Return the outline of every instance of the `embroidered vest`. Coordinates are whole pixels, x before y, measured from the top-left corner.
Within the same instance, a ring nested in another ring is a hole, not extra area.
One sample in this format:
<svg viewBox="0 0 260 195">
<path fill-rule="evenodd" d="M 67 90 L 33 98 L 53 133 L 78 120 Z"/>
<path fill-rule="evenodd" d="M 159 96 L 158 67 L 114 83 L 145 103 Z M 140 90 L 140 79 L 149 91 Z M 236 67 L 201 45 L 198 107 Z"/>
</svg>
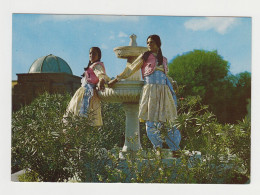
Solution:
<svg viewBox="0 0 260 195">
<path fill-rule="evenodd" d="M 104 71 L 104 74 L 105 72 L 106 74 L 105 69 L 103 62 L 96 62 L 92 64 L 85 72 L 86 81 L 89 83 L 93 84 L 97 84 L 99 82 L 99 78 L 95 75 L 94 70 L 93 70 L 95 66 L 99 64 L 100 65 L 103 67 Z"/>
<path fill-rule="evenodd" d="M 143 79 L 146 75 L 147 76 L 153 73 L 155 69 L 157 62 L 157 61 L 156 57 L 152 54 L 150 54 L 148 58 L 143 64 L 141 70 Z M 168 58 L 163 57 L 163 61 L 164 71 L 166 73 L 168 72 L 167 59 Z"/>
</svg>

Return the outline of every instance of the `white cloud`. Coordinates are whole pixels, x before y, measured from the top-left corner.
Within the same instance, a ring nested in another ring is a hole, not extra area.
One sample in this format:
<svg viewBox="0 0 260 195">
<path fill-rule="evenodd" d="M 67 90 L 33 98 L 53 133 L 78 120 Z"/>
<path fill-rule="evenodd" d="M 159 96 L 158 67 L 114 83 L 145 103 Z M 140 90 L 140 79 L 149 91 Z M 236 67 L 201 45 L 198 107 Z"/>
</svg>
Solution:
<svg viewBox="0 0 260 195">
<path fill-rule="evenodd" d="M 103 49 L 108 49 L 108 46 L 106 44 L 102 44 L 101 47 Z"/>
<path fill-rule="evenodd" d="M 192 29 L 190 30 L 197 31 L 201 30 L 205 31 L 213 29 L 219 33 L 221 34 L 225 34 L 229 28 L 231 28 L 237 21 L 237 19 L 233 17 L 206 17 L 204 18 L 196 18 L 186 21 L 184 24 L 187 29 Z"/>
<path fill-rule="evenodd" d="M 113 35 L 112 34 L 109 38 L 109 40 L 115 40 L 115 36 Z"/>
<path fill-rule="evenodd" d="M 87 19 L 95 21 L 106 22 L 127 21 L 131 21 L 135 22 L 139 21 L 139 17 L 137 16 L 123 16 L 101 15 L 77 15 L 71 14 L 65 15 L 55 14 L 53 15 L 41 15 L 40 18 L 40 22 L 51 21 L 59 21 L 78 20 Z"/>
<path fill-rule="evenodd" d="M 112 31 L 110 31 L 109 41 L 110 40 L 115 40 L 115 33 Z"/>
<path fill-rule="evenodd" d="M 119 32 L 118 37 L 128 37 L 128 35 L 127 34 L 123 32 Z"/>
</svg>

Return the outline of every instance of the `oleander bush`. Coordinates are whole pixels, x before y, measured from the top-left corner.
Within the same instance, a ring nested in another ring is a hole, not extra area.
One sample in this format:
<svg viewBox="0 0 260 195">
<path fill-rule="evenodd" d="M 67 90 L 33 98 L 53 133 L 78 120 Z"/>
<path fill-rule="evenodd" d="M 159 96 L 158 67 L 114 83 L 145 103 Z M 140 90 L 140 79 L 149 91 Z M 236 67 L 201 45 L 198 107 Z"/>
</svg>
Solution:
<svg viewBox="0 0 260 195">
<path fill-rule="evenodd" d="M 201 183 L 215 183 L 215 177 L 220 173 L 219 178 L 225 178 L 224 183 L 241 183 L 248 182 L 250 177 L 250 163 L 251 131 L 251 121 L 246 117 L 241 121 L 239 121 L 235 124 L 222 124 L 218 122 L 215 115 L 208 111 L 208 107 L 201 104 L 201 98 L 198 96 L 190 96 L 185 99 L 185 101 L 179 101 L 179 109 L 178 111 L 179 115 L 176 121 L 177 128 L 181 130 L 182 136 L 181 148 L 193 151 L 200 151 L 204 156 L 205 164 L 210 170 L 205 172 L 206 176 L 204 181 Z M 224 172 L 219 171 L 219 167 L 233 167 L 230 169 L 223 169 Z M 212 179 L 207 177 L 212 173 Z M 200 175 L 198 179 L 202 179 L 200 170 Z"/>
<path fill-rule="evenodd" d="M 85 163 L 93 163 L 97 169 L 102 169 L 96 161 L 104 153 L 104 149 L 110 149 L 116 145 L 122 146 L 124 134 L 124 114 L 120 105 L 114 104 L 107 104 L 103 105 L 104 121 L 104 127 L 100 128 L 96 127 L 91 127 L 88 118 L 69 115 L 66 119 L 67 123 L 63 123 L 63 117 L 67 105 L 71 97 L 69 94 L 62 95 L 58 94 L 51 95 L 46 93 L 36 99 L 28 106 L 26 106 L 13 114 L 12 119 L 12 172 L 22 169 L 34 170 L 39 176 L 40 180 L 45 181 L 65 181 L 73 177 L 75 173 L 84 179 L 82 172 L 94 174 L 94 168 L 90 164 L 87 168 Z"/>
<path fill-rule="evenodd" d="M 99 182 L 170 183 L 247 183 L 250 179 L 250 138 L 251 124 L 247 118 L 234 124 L 220 124 L 214 115 L 208 111 L 207 106 L 201 104 L 201 97 L 188 97 L 179 101 L 178 114 L 175 125 L 181 131 L 182 137 L 180 158 L 166 161 L 157 157 L 152 149 L 152 146 L 146 135 L 144 123 L 140 123 L 140 129 L 142 149 L 136 153 L 125 154 L 125 160 L 120 159 L 118 155 L 124 143 L 125 117 L 121 104 L 102 103 L 102 110 L 104 127 L 91 127 L 87 118 L 68 115 L 66 124 L 62 119 L 67 105 L 72 95 L 67 94 L 63 95 L 45 93 L 36 99 L 30 104 L 13 113 L 12 120 L 12 172 L 23 169 L 27 171 L 27 180 L 25 174 L 21 181 L 32 181 L 37 176 L 36 181 L 46 181 L 51 182 L 64 181 Z M 201 157 L 190 157 L 186 155 L 187 151 L 201 151 Z M 164 137 L 169 124 L 164 124 L 162 130 L 162 137 Z"/>
</svg>

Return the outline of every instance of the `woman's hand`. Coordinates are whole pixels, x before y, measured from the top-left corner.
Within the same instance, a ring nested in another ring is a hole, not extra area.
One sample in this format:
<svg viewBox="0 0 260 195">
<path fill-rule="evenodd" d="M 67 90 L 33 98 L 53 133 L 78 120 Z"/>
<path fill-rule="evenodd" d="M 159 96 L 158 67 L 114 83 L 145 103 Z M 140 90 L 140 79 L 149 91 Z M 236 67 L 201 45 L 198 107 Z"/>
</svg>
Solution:
<svg viewBox="0 0 260 195">
<path fill-rule="evenodd" d="M 108 82 L 108 87 L 112 87 L 117 81 L 118 83 L 118 80 L 116 78 Z"/>
<path fill-rule="evenodd" d="M 104 91 L 105 87 L 104 83 L 105 85 L 105 81 L 102 77 L 102 80 L 101 78 L 98 84 L 98 90 Z"/>
</svg>

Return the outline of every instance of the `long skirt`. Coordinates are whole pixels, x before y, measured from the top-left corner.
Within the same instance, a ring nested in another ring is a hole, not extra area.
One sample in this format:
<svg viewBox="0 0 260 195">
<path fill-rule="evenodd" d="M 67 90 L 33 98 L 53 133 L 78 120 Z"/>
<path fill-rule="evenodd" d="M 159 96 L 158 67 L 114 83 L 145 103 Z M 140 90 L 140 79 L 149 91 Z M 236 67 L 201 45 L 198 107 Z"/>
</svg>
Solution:
<svg viewBox="0 0 260 195">
<path fill-rule="evenodd" d="M 160 130 L 162 125 L 161 126 L 161 122 L 169 122 L 173 126 L 167 130 L 167 135 L 165 136 L 165 140 L 171 151 L 175 151 L 180 149 L 179 145 L 181 140 L 181 136 L 180 131 L 172 124 L 177 116 L 177 99 L 174 91 L 172 86 L 170 82 L 164 73 L 160 71 L 155 71 L 153 74 L 149 75 L 144 78 L 145 82 L 142 93 L 140 102 L 139 113 L 139 118 L 146 121 L 146 127 L 147 135 L 153 145 L 154 148 L 162 148 L 163 139 L 161 139 L 161 134 Z"/>
<path fill-rule="evenodd" d="M 74 116 L 75 115 L 86 117 L 89 117 L 89 121 L 92 126 L 101 126 L 103 125 L 101 111 L 101 105 L 100 100 L 95 89 L 95 85 L 87 83 L 85 86 L 81 86 L 75 93 L 67 107 L 64 117 L 65 119 L 71 112 Z"/>
<path fill-rule="evenodd" d="M 167 84 L 167 78 L 165 74 L 163 72 L 159 71 L 155 71 L 153 74 L 149 75 L 144 78 L 145 82 L 142 92 L 139 105 L 139 118 L 144 121 L 163 122 L 169 121 L 170 122 L 174 122 L 174 121 L 177 116 L 177 103 L 175 99 L 174 101 L 173 95 L 170 89 Z"/>
</svg>

